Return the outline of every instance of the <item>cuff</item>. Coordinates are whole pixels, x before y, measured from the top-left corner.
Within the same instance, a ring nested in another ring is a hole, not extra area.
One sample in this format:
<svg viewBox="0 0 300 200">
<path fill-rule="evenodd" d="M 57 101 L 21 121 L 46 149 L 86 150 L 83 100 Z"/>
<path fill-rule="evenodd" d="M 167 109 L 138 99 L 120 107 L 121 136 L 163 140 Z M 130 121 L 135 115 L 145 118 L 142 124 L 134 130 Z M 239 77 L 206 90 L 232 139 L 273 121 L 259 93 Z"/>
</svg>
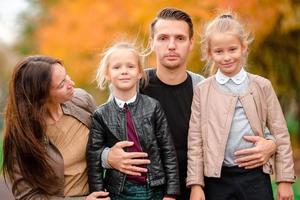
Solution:
<svg viewBox="0 0 300 200">
<path fill-rule="evenodd" d="M 111 169 L 113 168 L 109 165 L 108 160 L 108 154 L 110 150 L 110 148 L 108 147 L 104 147 L 106 148 L 102 151 L 101 158 L 102 167 L 106 169 Z"/>
</svg>

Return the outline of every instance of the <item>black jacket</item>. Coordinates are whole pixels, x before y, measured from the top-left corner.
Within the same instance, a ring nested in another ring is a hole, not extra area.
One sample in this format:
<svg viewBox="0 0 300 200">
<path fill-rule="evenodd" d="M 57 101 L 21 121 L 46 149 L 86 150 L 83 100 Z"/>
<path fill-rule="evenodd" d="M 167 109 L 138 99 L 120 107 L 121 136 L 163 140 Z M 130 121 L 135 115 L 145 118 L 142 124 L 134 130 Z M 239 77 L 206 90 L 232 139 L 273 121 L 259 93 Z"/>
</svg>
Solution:
<svg viewBox="0 0 300 200">
<path fill-rule="evenodd" d="M 128 104 L 129 109 L 131 112 L 135 128 L 143 151 L 147 153 L 151 163 L 147 167 L 147 181 L 150 186 L 158 186 L 165 185 L 165 194 L 174 195 L 179 195 L 179 179 L 178 174 L 176 154 L 167 123 L 165 115 L 158 101 L 150 97 L 138 93 L 135 102 Z M 87 148 L 87 155 L 88 177 L 90 192 L 99 191 L 103 191 L 105 187 L 109 192 L 119 194 L 123 189 L 126 175 L 114 169 L 107 169 L 104 182 L 103 177 L 104 170 L 101 163 L 101 156 L 102 152 L 105 147 L 112 147 L 116 142 L 127 140 L 125 113 L 123 109 L 119 108 L 114 99 L 97 108 L 92 117 L 92 126 L 90 132 Z"/>
</svg>

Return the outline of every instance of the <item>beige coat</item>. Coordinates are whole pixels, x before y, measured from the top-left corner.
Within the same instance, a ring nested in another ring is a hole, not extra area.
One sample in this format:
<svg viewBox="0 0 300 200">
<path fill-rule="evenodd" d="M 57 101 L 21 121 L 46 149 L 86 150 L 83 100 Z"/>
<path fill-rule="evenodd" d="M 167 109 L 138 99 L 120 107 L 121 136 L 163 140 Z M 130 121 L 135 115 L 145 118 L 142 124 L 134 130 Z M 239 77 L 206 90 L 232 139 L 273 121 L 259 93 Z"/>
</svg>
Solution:
<svg viewBox="0 0 300 200">
<path fill-rule="evenodd" d="M 78 197 L 63 197 L 64 191 L 64 161 L 61 154 L 57 148 L 49 141 L 46 145 L 49 157 L 53 159 L 53 162 L 50 163 L 56 175 L 59 180 L 56 191 L 57 191 L 55 196 L 49 196 L 41 192 L 38 187 L 33 187 L 28 180 L 24 179 L 22 175 L 18 166 L 15 166 L 14 171 L 15 180 L 12 184 L 12 192 L 16 200 L 47 200 L 45 199 L 54 200 L 83 200 L 87 198 L 83 196 L 88 194 L 78 194 Z M 95 110 L 96 106 L 94 101 L 88 93 L 81 89 L 74 89 L 74 96 L 72 100 L 61 104 L 64 114 L 69 115 L 77 119 L 88 127 L 90 128 L 91 122 L 91 113 Z M 86 151 L 83 148 L 82 151 Z M 76 148 L 76 146 L 73 147 Z"/>
<path fill-rule="evenodd" d="M 248 74 L 250 82 L 249 90 L 243 95 L 238 95 L 221 91 L 218 87 L 214 76 L 207 79 L 196 86 L 192 106 L 192 111 L 190 121 L 188 137 L 188 159 L 187 182 L 187 186 L 198 185 L 204 186 L 204 176 L 209 177 L 220 177 L 222 165 L 224 157 L 225 149 L 237 100 L 239 99 L 244 109 L 250 123 L 251 127 L 256 135 L 263 137 L 263 129 L 267 126 L 276 139 L 277 150 L 275 154 L 263 167 L 263 172 L 271 174 L 275 171 L 276 182 L 288 181 L 293 183 L 295 179 L 294 172 L 294 167 L 290 139 L 283 113 L 276 95 L 269 80 L 256 75 Z"/>
</svg>

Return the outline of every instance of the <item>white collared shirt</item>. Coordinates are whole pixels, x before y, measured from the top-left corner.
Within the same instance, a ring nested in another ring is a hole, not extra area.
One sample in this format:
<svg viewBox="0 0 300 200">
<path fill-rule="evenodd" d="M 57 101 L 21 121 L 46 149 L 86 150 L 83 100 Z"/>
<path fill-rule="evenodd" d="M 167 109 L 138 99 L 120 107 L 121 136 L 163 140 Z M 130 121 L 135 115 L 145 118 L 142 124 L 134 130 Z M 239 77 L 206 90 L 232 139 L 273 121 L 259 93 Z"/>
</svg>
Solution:
<svg viewBox="0 0 300 200">
<path fill-rule="evenodd" d="M 136 93 L 133 97 L 126 101 L 124 101 L 115 97 L 114 98 L 117 104 L 120 108 L 123 108 L 125 103 L 128 105 L 129 103 L 133 103 L 136 99 L 137 98 L 137 94 Z"/>
<path fill-rule="evenodd" d="M 243 69 L 245 68 L 241 68 L 240 72 L 232 77 L 229 77 L 225 75 L 218 69 L 218 70 L 215 77 L 218 83 L 222 85 L 223 85 L 229 81 L 231 79 L 235 84 L 239 85 L 244 82 L 247 77 L 247 72 Z"/>
</svg>

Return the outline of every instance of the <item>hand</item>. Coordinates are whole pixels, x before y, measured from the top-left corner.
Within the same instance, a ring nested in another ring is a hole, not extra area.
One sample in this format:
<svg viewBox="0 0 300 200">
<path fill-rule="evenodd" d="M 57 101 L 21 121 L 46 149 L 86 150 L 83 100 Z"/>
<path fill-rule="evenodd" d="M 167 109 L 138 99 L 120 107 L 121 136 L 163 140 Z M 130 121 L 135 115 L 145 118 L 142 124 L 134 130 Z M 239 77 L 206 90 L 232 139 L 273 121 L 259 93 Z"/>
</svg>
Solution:
<svg viewBox="0 0 300 200">
<path fill-rule="evenodd" d="M 292 188 L 292 184 L 287 182 L 282 182 L 278 184 L 277 191 L 277 200 L 294 200 L 293 192 Z"/>
<path fill-rule="evenodd" d="M 110 193 L 101 191 L 99 192 L 94 192 L 88 195 L 85 200 L 110 200 L 109 194 Z"/>
<path fill-rule="evenodd" d="M 276 150 L 276 144 L 271 140 L 267 140 L 261 137 L 257 136 L 244 136 L 244 139 L 250 142 L 254 143 L 255 146 L 251 148 L 246 149 L 242 149 L 235 152 L 235 156 L 242 156 L 242 157 L 235 160 L 235 163 L 237 163 L 239 167 L 243 167 L 246 169 L 250 169 L 258 167 L 264 165 L 275 152 Z"/>
<path fill-rule="evenodd" d="M 128 175 L 141 176 L 141 173 L 145 173 L 147 172 L 147 168 L 142 167 L 138 167 L 135 165 L 145 165 L 150 163 L 150 159 L 146 159 L 148 155 L 146 154 L 148 153 L 140 152 L 124 152 L 123 148 L 131 146 L 135 143 L 127 141 L 126 141 L 122 141 L 117 143 L 111 148 L 110 149 L 108 155 L 108 162 L 111 167 L 119 171 Z"/>
<path fill-rule="evenodd" d="M 175 198 L 169 197 L 164 197 L 163 200 L 177 200 Z"/>
<path fill-rule="evenodd" d="M 190 196 L 190 200 L 205 200 L 205 197 L 204 192 L 201 186 L 199 185 L 195 185 L 193 186 L 192 187 Z"/>
</svg>

